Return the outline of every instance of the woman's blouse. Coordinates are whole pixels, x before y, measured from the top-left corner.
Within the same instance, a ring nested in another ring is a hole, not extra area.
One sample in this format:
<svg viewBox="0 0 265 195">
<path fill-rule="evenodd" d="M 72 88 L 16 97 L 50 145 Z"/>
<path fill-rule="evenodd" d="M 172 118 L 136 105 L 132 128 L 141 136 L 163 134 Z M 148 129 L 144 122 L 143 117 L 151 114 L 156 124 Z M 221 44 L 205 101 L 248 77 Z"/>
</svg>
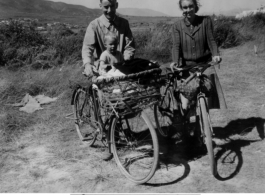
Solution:
<svg viewBox="0 0 265 195">
<path fill-rule="evenodd" d="M 174 23 L 172 30 L 173 40 L 172 56 L 174 62 L 179 63 L 180 58 L 182 58 L 182 63 L 187 63 L 187 61 L 199 62 L 203 62 L 209 60 L 211 56 L 215 56 L 219 55 L 218 48 L 213 36 L 213 25 L 210 17 L 200 16 L 196 16 L 195 21 L 193 26 L 189 23 L 187 19 L 182 19 Z"/>
</svg>

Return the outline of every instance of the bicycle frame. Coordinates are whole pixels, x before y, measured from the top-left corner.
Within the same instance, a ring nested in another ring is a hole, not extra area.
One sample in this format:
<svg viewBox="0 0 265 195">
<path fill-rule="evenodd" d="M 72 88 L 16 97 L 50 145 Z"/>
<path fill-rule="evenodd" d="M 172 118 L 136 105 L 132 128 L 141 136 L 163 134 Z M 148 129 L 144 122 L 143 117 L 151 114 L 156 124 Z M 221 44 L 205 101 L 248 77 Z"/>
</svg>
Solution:
<svg viewBox="0 0 265 195">
<path fill-rule="evenodd" d="M 86 99 L 88 99 L 90 95 L 91 97 L 92 95 L 92 101 L 93 101 L 95 117 L 96 121 L 94 121 L 97 126 L 98 129 L 97 134 L 101 136 L 100 139 L 101 142 L 103 139 L 103 133 L 106 133 L 107 137 L 107 141 L 109 149 L 110 151 L 110 146 L 109 142 L 110 138 L 110 126 L 106 130 L 106 127 L 109 121 L 110 121 L 110 117 L 105 119 L 104 122 L 102 119 L 100 107 L 100 101 L 98 95 L 97 89 L 93 88 L 93 86 L 87 89 L 88 91 Z"/>
<path fill-rule="evenodd" d="M 162 105 L 168 90 L 169 90 L 170 87 L 173 87 L 174 97 L 174 109 L 179 109 L 181 113 L 182 116 L 184 116 L 183 112 L 180 110 L 182 110 L 181 105 L 181 101 L 179 97 L 179 95 L 175 95 L 176 89 L 176 85 L 175 87 L 174 82 L 177 80 L 175 79 L 181 78 L 180 73 L 185 70 L 188 71 L 191 69 L 197 69 L 196 71 L 183 81 L 186 85 L 187 84 L 193 79 L 196 77 L 199 77 L 200 81 L 199 86 L 199 92 L 197 96 L 196 106 L 195 104 L 194 109 L 196 109 L 198 102 L 199 97 L 204 97 L 206 101 L 206 95 L 204 94 L 202 89 L 203 85 L 202 79 L 201 79 L 204 71 L 212 65 L 208 64 L 205 64 L 205 67 L 200 68 L 202 69 L 197 68 L 201 66 L 202 65 L 198 65 L 198 67 L 194 66 L 190 68 L 186 68 L 182 70 L 175 71 L 174 73 L 168 73 L 167 76 L 166 90 L 165 91 L 162 95 L 161 101 L 161 105 Z M 190 108 L 188 113 L 186 113 L 187 116 L 188 114 L 193 108 Z"/>
</svg>

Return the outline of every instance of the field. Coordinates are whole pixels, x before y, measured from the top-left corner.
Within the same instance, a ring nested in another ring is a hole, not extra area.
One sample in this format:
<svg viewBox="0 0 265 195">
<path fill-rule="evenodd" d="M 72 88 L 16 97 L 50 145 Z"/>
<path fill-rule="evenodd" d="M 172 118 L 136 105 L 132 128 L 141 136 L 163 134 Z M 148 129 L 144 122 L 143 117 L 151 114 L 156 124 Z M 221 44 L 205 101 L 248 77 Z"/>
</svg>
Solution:
<svg viewBox="0 0 265 195">
<path fill-rule="evenodd" d="M 105 149 L 98 142 L 97 147 L 90 148 L 79 140 L 72 120 L 65 117 L 73 111 L 70 104 L 73 83 L 77 82 L 85 84 L 87 79 L 81 75 L 82 69 L 79 63 L 61 64 L 49 69 L 33 69 L 29 66 L 25 66 L 14 71 L 4 67 L 0 67 L 0 101 L 1 105 L 0 112 L 1 127 L 0 142 L 0 193 L 21 193 L 117 193 L 242 193 L 265 193 L 265 170 L 265 144 L 264 140 L 265 116 L 265 76 L 265 54 L 264 37 L 259 37 L 221 51 L 223 60 L 217 72 L 222 85 L 229 110 L 224 111 L 212 110 L 211 115 L 215 134 L 217 138 L 215 151 L 218 168 L 219 177 L 215 178 L 211 175 L 208 160 L 207 154 L 192 147 L 192 142 L 181 145 L 174 142 L 166 143 L 160 138 L 160 147 L 162 151 L 167 151 L 167 155 L 160 159 L 162 164 L 152 179 L 144 185 L 135 185 L 122 176 L 113 160 L 105 163 L 101 158 L 101 154 Z M 43 106 L 44 109 L 32 114 L 27 114 L 20 112 L 9 104 L 19 102 L 26 93 L 33 95 L 42 94 L 59 98 L 56 102 Z M 161 62 L 165 67 L 169 64 Z M 255 52 L 254 45 L 259 49 Z"/>
</svg>

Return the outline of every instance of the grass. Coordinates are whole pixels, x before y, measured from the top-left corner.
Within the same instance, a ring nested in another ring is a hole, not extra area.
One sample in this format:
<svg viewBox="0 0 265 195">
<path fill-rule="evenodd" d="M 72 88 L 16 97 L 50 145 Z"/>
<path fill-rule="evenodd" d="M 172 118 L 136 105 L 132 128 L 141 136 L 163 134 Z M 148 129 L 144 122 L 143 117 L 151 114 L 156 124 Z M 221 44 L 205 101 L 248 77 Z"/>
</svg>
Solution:
<svg viewBox="0 0 265 195">
<path fill-rule="evenodd" d="M 72 92 L 71 86 L 77 83 L 86 84 L 86 80 L 81 73 L 83 69 L 80 65 L 80 61 L 74 62 L 70 59 L 64 58 L 62 64 L 54 66 L 48 69 L 42 68 L 32 68 L 32 66 L 25 66 L 11 71 L 2 67 L 0 70 L 0 81 L 5 84 L 0 86 L 0 101 L 1 105 L 0 112 L 0 118 L 1 122 L 0 127 L 0 156 L 3 157 L 0 163 L 1 170 L 11 170 L 29 163 L 36 163 L 36 166 L 32 165 L 33 170 L 24 170 L 32 180 L 42 180 L 50 172 L 43 168 L 37 168 L 37 165 L 45 167 L 50 170 L 52 168 L 72 174 L 61 178 L 54 178 L 50 183 L 63 179 L 67 180 L 69 185 L 78 190 L 99 192 L 111 190 L 114 180 L 124 181 L 123 180 L 114 162 L 108 163 L 103 162 L 100 157 L 102 150 L 92 149 L 81 143 L 75 131 L 73 121 L 66 119 L 65 116 L 72 112 L 70 103 Z M 220 78 L 225 90 L 230 108 L 234 110 L 241 117 L 245 116 L 248 111 L 251 115 L 255 114 L 255 110 L 250 110 L 249 105 L 258 106 L 264 102 L 260 98 L 260 89 L 263 85 L 263 74 L 264 70 L 263 63 L 265 59 L 265 52 L 264 37 L 262 33 L 264 29 L 255 32 L 243 25 L 249 24 L 249 21 L 242 21 L 242 25 L 237 21 L 232 24 L 236 33 L 241 33 L 243 37 L 251 36 L 251 39 L 243 39 L 234 49 L 229 51 L 234 53 L 230 57 L 229 64 L 224 61 Z M 159 54 L 167 54 L 168 50 L 167 45 L 171 44 L 167 28 L 161 24 L 158 24 L 152 35 L 149 33 L 135 35 L 137 43 L 138 51 L 137 55 L 149 59 L 159 60 L 164 62 L 170 61 L 170 55 L 165 55 L 164 60 Z M 19 102 L 26 93 L 33 95 L 43 94 L 52 97 L 59 97 L 58 101 L 45 106 L 44 109 L 33 114 L 28 114 L 20 112 L 15 108 L 8 105 L 14 103 Z M 54 52 L 51 47 L 49 51 L 45 50 L 39 55 L 38 59 L 52 61 L 49 57 Z M 47 146 L 46 150 L 32 151 L 31 156 L 24 156 L 29 146 L 33 147 L 37 150 L 41 146 Z M 14 153 L 27 159 L 27 163 L 20 160 L 15 160 L 4 157 Z M 234 46 L 231 36 L 227 36 L 227 45 Z M 17 181 L 24 181 L 21 186 L 32 185 L 21 177 Z M 258 57 L 254 53 L 254 44 L 258 46 Z M 230 20 L 226 19 L 220 28 L 224 28 L 226 24 Z M 65 170 L 65 166 L 71 164 L 71 170 Z M 244 64 L 240 64 L 248 58 L 249 60 Z M 237 46 L 242 44 L 247 40 L 248 42 L 242 46 Z M 244 74 L 241 74 L 240 70 L 244 70 Z M 35 158 L 41 158 L 37 162 Z M 223 56 L 224 60 L 228 57 Z M 40 56 L 46 52 L 46 55 Z M 223 52 L 227 55 L 230 53 Z M 244 105 L 246 110 L 243 109 Z"/>
<path fill-rule="evenodd" d="M 71 50 L 64 49 L 63 43 L 71 41 L 73 45 L 77 48 L 79 44 L 75 36 L 69 32 L 59 31 L 52 33 L 54 37 L 62 37 L 61 33 L 69 33 L 67 37 L 63 37 L 60 41 L 54 43 L 55 48 L 49 47 L 48 49 L 42 48 L 40 53 L 36 53 L 36 59 L 46 61 L 50 61 L 50 63 L 56 63 L 51 59 L 55 59 L 54 55 L 60 48 L 62 53 L 66 53 L 69 58 L 61 58 L 64 60 L 63 65 L 57 65 L 52 68 L 39 70 L 39 68 L 34 61 L 31 66 L 27 66 L 18 69 L 14 72 L 4 70 L 3 74 L 8 80 L 4 87 L 0 88 L 1 92 L 0 100 L 1 104 L 5 105 L 19 102 L 28 92 L 32 96 L 40 94 L 44 94 L 51 97 L 59 97 L 60 99 L 55 106 L 51 105 L 49 109 L 56 110 L 55 113 L 40 111 L 43 114 L 37 114 L 33 116 L 21 113 L 9 106 L 2 106 L 0 116 L 2 121 L 1 126 L 1 136 L 7 142 L 18 139 L 24 131 L 28 130 L 32 126 L 42 123 L 45 125 L 51 126 L 46 122 L 54 121 L 54 125 L 63 129 L 65 126 L 63 116 L 71 112 L 71 110 L 65 111 L 64 107 L 70 108 L 71 91 L 70 87 L 77 82 L 86 83 L 86 79 L 81 74 L 82 70 L 79 57 L 74 52 L 73 57 L 70 56 Z M 264 43 L 265 39 L 263 34 L 265 29 L 262 25 L 265 18 L 263 14 L 252 17 L 249 17 L 241 21 L 237 21 L 231 18 L 219 16 L 216 21 L 215 26 L 215 37 L 219 40 L 218 44 L 224 48 L 237 46 L 248 40 L 249 53 L 254 53 L 254 44 L 257 48 L 257 56 L 265 60 L 265 47 Z M 135 34 L 137 50 L 136 56 L 148 59 L 157 60 L 161 62 L 171 62 L 170 50 L 171 40 L 170 29 L 171 25 L 161 22 L 156 24 L 156 28 L 152 32 L 151 37 L 149 32 L 140 32 Z M 16 31 L 22 31 L 21 26 L 14 24 Z M 22 47 L 20 52 L 23 57 L 22 52 L 26 53 L 29 52 Z M 72 154 L 64 154 L 66 156 Z"/>
</svg>

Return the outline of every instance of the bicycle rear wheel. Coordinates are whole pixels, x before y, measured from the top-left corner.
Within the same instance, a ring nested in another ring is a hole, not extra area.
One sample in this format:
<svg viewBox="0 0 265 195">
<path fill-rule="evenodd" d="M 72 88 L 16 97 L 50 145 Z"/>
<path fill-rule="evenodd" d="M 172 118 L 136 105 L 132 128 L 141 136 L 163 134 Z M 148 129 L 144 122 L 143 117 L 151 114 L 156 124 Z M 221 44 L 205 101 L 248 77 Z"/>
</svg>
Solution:
<svg viewBox="0 0 265 195">
<path fill-rule="evenodd" d="M 163 137 L 167 137 L 169 136 L 170 126 L 172 125 L 172 121 L 174 116 L 174 99 L 173 90 L 170 86 L 167 90 L 165 86 L 164 86 L 162 87 L 161 88 L 161 94 L 164 95 L 164 96 L 160 102 L 154 106 L 154 113 L 155 117 L 156 125 L 158 131 Z"/>
<path fill-rule="evenodd" d="M 198 101 L 199 101 L 199 106 L 200 114 L 199 112 L 200 125 L 201 129 L 204 133 L 204 141 L 206 145 L 208 153 L 211 169 L 212 174 L 215 176 L 216 176 L 217 172 L 216 168 L 216 164 L 214 156 L 213 146 L 212 135 L 213 130 L 211 124 L 209 113 L 207 108 L 205 98 L 201 97 Z"/>
<path fill-rule="evenodd" d="M 86 142 L 90 146 L 91 146 L 95 143 L 97 135 L 97 129 L 96 120 L 93 101 L 92 97 L 83 88 L 79 88 L 75 91 L 73 109 L 75 121 L 75 127 L 80 140 Z"/>
<path fill-rule="evenodd" d="M 140 115 L 126 116 L 122 119 L 116 118 L 113 119 L 111 131 L 111 145 L 113 154 L 116 162 L 121 172 L 130 180 L 138 184 L 146 183 L 154 174 L 156 170 L 158 162 L 159 154 L 159 149 L 157 136 L 153 126 L 145 112 L 143 111 Z"/>
</svg>

